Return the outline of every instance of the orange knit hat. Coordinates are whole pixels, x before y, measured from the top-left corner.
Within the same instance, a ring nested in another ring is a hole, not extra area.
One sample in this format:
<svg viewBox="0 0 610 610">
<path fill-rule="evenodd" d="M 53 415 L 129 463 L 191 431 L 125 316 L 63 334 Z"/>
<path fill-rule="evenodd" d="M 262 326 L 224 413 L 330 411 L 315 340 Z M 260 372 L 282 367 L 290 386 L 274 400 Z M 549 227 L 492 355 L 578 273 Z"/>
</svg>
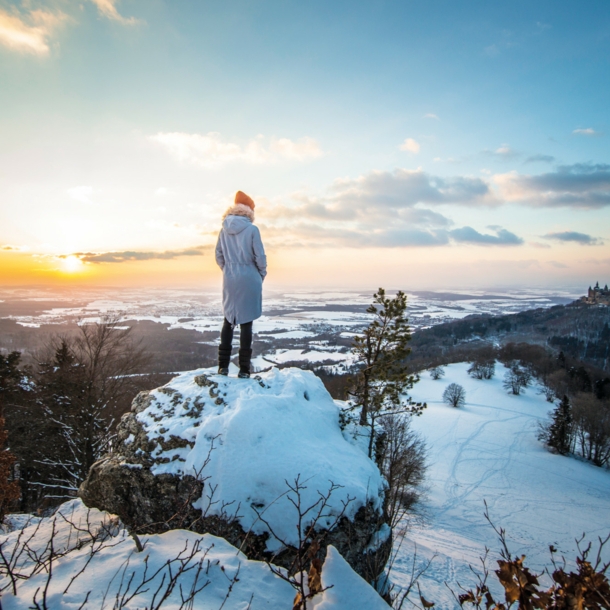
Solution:
<svg viewBox="0 0 610 610">
<path fill-rule="evenodd" d="M 236 204 L 242 204 L 247 206 L 254 210 L 255 206 L 254 202 L 248 195 L 241 191 L 237 191 L 234 202 Z"/>
</svg>

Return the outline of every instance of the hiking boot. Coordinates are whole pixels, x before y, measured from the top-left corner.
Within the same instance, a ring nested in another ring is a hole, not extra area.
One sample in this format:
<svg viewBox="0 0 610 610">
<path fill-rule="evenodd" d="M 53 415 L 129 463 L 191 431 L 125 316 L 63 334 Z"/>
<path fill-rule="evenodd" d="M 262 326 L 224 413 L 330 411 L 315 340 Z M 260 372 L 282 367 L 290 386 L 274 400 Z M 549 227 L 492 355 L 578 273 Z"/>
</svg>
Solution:
<svg viewBox="0 0 610 610">
<path fill-rule="evenodd" d="M 240 378 L 250 378 L 250 369 L 251 363 L 252 349 L 240 348 L 238 358 L 239 368 L 240 368 L 238 376 Z"/>
<path fill-rule="evenodd" d="M 218 374 L 224 375 L 228 375 L 228 371 L 231 357 L 231 353 L 232 349 L 230 348 L 219 347 L 218 352 L 218 365 L 219 369 Z"/>
</svg>

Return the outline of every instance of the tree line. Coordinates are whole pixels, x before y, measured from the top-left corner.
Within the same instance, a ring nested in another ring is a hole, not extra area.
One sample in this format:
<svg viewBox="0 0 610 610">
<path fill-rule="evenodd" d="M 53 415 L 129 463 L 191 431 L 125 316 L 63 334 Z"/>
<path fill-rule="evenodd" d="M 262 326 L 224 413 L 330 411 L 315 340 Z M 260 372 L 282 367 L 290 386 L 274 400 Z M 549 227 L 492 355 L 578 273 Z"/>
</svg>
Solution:
<svg viewBox="0 0 610 610">
<path fill-rule="evenodd" d="M 25 362 L 20 351 L 0 356 L 0 413 L 1 419 L 0 438 L 3 460 L 9 464 L 5 477 L 0 471 L 0 516 L 10 507 L 26 512 L 33 512 L 57 505 L 76 495 L 79 485 L 87 476 L 90 466 L 112 447 L 114 424 L 137 393 L 152 381 L 139 374 L 149 359 L 141 345 L 132 338 L 130 328 L 119 327 L 118 317 L 104 319 L 94 324 L 81 324 L 77 332 L 69 335 L 53 337 L 45 348 Z"/>
</svg>

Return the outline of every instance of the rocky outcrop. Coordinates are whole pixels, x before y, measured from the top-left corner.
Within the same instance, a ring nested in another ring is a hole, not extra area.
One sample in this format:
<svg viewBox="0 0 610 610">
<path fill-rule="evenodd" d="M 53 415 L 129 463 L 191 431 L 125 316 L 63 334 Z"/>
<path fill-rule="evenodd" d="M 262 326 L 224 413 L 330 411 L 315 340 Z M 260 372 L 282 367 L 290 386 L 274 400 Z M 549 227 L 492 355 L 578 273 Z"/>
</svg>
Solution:
<svg viewBox="0 0 610 610">
<path fill-rule="evenodd" d="M 78 492 L 86 505 L 116 514 L 136 533 L 158 533 L 177 528 L 222 536 L 252 559 L 265 559 L 289 568 L 299 545 L 296 524 L 299 516 L 293 502 L 300 499 L 302 507 L 316 506 L 302 517 L 305 529 L 316 519 L 315 528 L 321 545 L 320 558 L 324 559 L 327 544 L 332 544 L 359 574 L 369 581 L 381 572 L 389 555 L 392 539 L 382 511 L 383 481 L 376 466 L 339 427 L 339 409 L 314 374 L 296 369 L 274 370 L 252 380 L 231 379 L 200 372 L 183 374 L 162 388 L 138 395 L 120 423 L 114 452 L 95 464 Z"/>
</svg>

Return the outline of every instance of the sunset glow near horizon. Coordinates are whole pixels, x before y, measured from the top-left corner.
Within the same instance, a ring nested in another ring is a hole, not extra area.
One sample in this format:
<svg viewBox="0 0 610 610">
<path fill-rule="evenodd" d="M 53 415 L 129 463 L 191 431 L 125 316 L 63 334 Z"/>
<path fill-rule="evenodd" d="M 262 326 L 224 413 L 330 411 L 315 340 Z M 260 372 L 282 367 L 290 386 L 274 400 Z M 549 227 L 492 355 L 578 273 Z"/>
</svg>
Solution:
<svg viewBox="0 0 610 610">
<path fill-rule="evenodd" d="M 608 98 L 610 77 L 610 7 L 606 1 L 476 2 L 355 1 L 179 3 L 160 0 L 0 0 L 0 286 L 205 286 L 221 282 L 213 251 L 223 213 L 239 188 L 256 200 L 256 217 L 269 257 L 268 286 L 355 288 L 383 285 L 407 289 L 514 287 L 558 288 L 610 281 L 610 118 Z"/>
</svg>

